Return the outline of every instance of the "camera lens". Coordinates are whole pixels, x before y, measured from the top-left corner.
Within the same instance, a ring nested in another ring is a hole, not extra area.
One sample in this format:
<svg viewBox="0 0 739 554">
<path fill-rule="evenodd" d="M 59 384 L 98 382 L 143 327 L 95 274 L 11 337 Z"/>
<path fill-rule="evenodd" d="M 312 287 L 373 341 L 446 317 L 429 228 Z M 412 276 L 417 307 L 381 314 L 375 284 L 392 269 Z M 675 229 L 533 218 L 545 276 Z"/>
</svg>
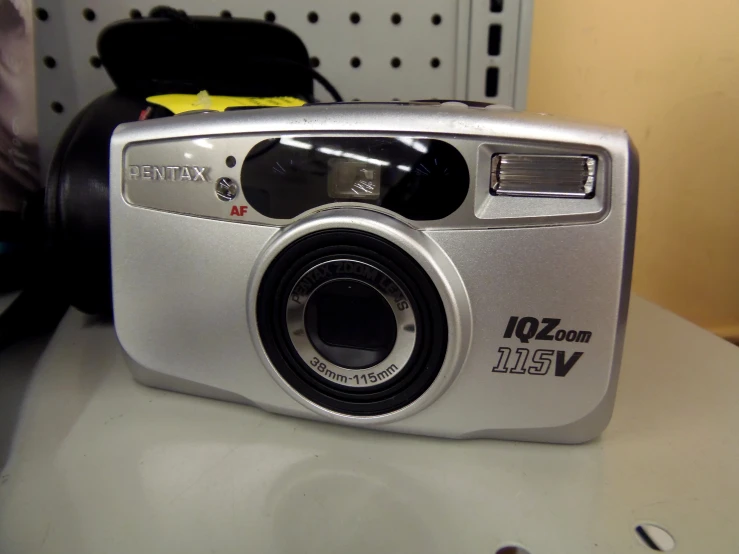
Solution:
<svg viewBox="0 0 739 554">
<path fill-rule="evenodd" d="M 416 342 L 416 320 L 408 292 L 387 269 L 367 259 L 354 256 L 338 257 L 329 256 L 309 265 L 295 281 L 289 294 L 285 314 L 288 334 L 291 345 L 313 373 L 327 385 L 363 389 L 379 386 L 397 379 L 405 372 Z"/>
<path fill-rule="evenodd" d="M 295 390 L 311 402 L 337 412 L 352 415 L 376 415 L 395 411 L 415 401 L 433 383 L 444 361 L 448 338 L 446 313 L 438 291 L 428 275 L 413 258 L 397 246 L 370 233 L 345 229 L 314 232 L 290 244 L 275 257 L 262 275 L 257 298 L 257 326 L 266 354 L 281 377 Z"/>
<path fill-rule="evenodd" d="M 386 358 L 395 345 L 397 328 L 394 315 L 390 306 L 378 290 L 359 281 L 353 280 L 335 280 L 320 287 L 311 296 L 305 308 L 305 327 L 310 341 L 318 352 L 330 362 L 339 366 L 352 369 L 363 369 L 376 365 Z"/>
</svg>

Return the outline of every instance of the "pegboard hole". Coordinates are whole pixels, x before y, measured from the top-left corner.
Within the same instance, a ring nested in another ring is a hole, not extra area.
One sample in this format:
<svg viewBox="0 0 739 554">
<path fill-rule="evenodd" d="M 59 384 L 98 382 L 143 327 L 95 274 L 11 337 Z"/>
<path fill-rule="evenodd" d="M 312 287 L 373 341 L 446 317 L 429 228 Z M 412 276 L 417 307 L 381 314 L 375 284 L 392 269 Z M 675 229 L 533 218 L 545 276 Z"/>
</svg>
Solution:
<svg viewBox="0 0 739 554">
<path fill-rule="evenodd" d="M 56 67 L 57 64 L 56 59 L 50 56 L 46 56 L 43 58 L 43 62 L 46 67 L 52 69 Z"/>
<path fill-rule="evenodd" d="M 494 13 L 499 13 L 503 11 L 503 0 L 490 0 L 490 11 Z"/>
<path fill-rule="evenodd" d="M 311 67 L 316 68 L 320 66 L 320 60 L 319 58 L 314 56 L 310 58 L 310 63 Z"/>
<path fill-rule="evenodd" d="M 439 59 L 440 58 L 435 57 L 430 60 L 430 64 L 432 68 L 437 68 L 439 67 L 441 63 Z"/>
<path fill-rule="evenodd" d="M 350 63 L 353 68 L 357 68 L 360 67 L 361 63 L 361 61 L 359 57 L 353 57 L 352 59 L 351 57 Z"/>
<path fill-rule="evenodd" d="M 82 12 L 82 15 L 84 19 L 91 22 L 95 20 L 96 16 L 95 11 L 89 8 L 85 8 Z"/>
<path fill-rule="evenodd" d="M 431 19 L 433 25 L 440 25 L 442 21 L 442 19 L 441 15 L 437 14 L 434 14 Z"/>
<path fill-rule="evenodd" d="M 62 113 L 64 110 L 64 108 L 62 104 L 58 102 L 53 102 L 52 101 L 51 106 L 52 111 L 58 114 Z"/>
<path fill-rule="evenodd" d="M 400 67 L 402 62 L 401 62 L 400 58 L 396 57 L 393 57 L 390 62 L 392 67 L 397 69 L 398 68 Z"/>
<path fill-rule="evenodd" d="M 43 21 L 47 21 L 49 17 L 49 15 L 47 11 L 46 10 L 42 8 L 38 8 L 35 13 L 38 20 Z"/>
<path fill-rule="evenodd" d="M 675 549 L 676 544 L 674 539 L 669 532 L 658 526 L 651 524 L 640 524 L 635 529 L 637 535 L 644 545 L 652 550 L 662 552 L 669 552 Z"/>
<path fill-rule="evenodd" d="M 220 17 L 223 18 L 231 18 L 233 17 L 231 12 L 228 10 L 224 10 L 220 12 Z"/>
<path fill-rule="evenodd" d="M 99 57 L 97 56 L 92 56 L 89 61 L 92 67 L 97 69 L 101 67 L 102 63 Z"/>
<path fill-rule="evenodd" d="M 398 25 L 401 23 L 402 19 L 401 15 L 398 13 L 394 13 L 391 17 L 391 21 L 394 25 Z"/>
<path fill-rule="evenodd" d="M 510 545 L 511 546 L 505 546 L 497 550 L 495 554 L 531 554 L 528 550 L 522 547 Z"/>
<path fill-rule="evenodd" d="M 499 68 L 495 67 L 489 67 L 486 71 L 486 84 L 485 93 L 487 97 L 496 97 L 498 94 Z"/>
<path fill-rule="evenodd" d="M 350 16 L 350 20 L 352 24 L 359 24 L 361 20 L 361 17 L 359 13 L 355 12 L 353 12 Z"/>
<path fill-rule="evenodd" d="M 307 18 L 310 23 L 314 24 L 318 22 L 319 18 L 318 14 L 314 11 L 312 11 L 308 13 Z"/>
<path fill-rule="evenodd" d="M 275 22 L 276 20 L 276 15 L 275 13 L 271 11 L 267 11 L 264 15 L 264 19 L 269 22 Z"/>
<path fill-rule="evenodd" d="M 496 56 L 500 55 L 501 49 L 502 26 L 499 24 L 494 24 L 489 26 L 488 41 L 488 55 L 492 56 Z"/>
<path fill-rule="evenodd" d="M 142 19 L 142 13 L 137 9 L 131 9 L 129 13 L 131 19 Z"/>
</svg>

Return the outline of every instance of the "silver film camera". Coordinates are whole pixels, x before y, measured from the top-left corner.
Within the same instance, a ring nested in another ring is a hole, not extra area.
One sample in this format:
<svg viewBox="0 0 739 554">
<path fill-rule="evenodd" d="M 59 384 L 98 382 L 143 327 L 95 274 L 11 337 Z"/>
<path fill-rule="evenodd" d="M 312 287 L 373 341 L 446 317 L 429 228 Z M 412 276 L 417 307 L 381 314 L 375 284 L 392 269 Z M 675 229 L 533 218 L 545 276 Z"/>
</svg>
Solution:
<svg viewBox="0 0 739 554">
<path fill-rule="evenodd" d="M 502 107 L 472 108 L 458 102 L 432 105 L 345 104 L 188 115 L 123 125 L 114 134 L 111 150 L 111 215 L 114 312 L 116 331 L 136 379 L 156 387 L 254 405 L 272 412 L 362 427 L 455 438 L 487 437 L 567 443 L 582 442 L 601 434 L 612 414 L 628 306 L 635 224 L 638 159 L 626 133 L 621 130 L 562 121 L 548 116 L 519 113 Z"/>
</svg>

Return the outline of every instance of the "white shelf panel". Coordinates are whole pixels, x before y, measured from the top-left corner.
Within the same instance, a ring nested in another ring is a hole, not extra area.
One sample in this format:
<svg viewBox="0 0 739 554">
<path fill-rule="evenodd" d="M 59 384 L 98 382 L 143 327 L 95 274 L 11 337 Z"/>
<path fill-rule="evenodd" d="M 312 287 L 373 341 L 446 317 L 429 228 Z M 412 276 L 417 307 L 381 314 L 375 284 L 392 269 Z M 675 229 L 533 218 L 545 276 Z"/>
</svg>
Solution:
<svg viewBox="0 0 739 554">
<path fill-rule="evenodd" d="M 614 420 L 599 440 L 579 446 L 431 439 L 346 428 L 269 414 L 258 409 L 151 389 L 136 384 L 126 370 L 112 326 L 69 312 L 30 378 L 9 460 L 0 474 L 0 551 L 18 553 L 244 552 L 359 553 L 400 552 L 492 554 L 503 544 L 522 544 L 533 554 L 650 553 L 633 532 L 636 525 L 648 521 L 666 528 L 677 541 L 676 553 L 734 552 L 739 544 L 737 459 L 739 443 L 735 422 L 739 420 L 739 349 L 639 298 L 633 300 Z"/>
</svg>

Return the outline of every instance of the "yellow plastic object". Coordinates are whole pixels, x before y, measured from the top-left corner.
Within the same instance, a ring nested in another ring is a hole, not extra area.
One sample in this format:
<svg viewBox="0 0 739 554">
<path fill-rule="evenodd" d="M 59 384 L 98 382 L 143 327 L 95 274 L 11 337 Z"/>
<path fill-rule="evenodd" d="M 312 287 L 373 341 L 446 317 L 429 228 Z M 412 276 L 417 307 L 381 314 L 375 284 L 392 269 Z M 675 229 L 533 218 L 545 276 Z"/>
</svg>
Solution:
<svg viewBox="0 0 739 554">
<path fill-rule="evenodd" d="M 248 106 L 281 107 L 293 107 L 302 106 L 306 102 L 297 98 L 285 96 L 281 97 L 247 97 L 213 96 L 202 90 L 199 94 L 172 94 L 151 96 L 146 99 L 149 103 L 161 106 L 171 111 L 175 114 L 196 110 L 209 110 L 222 111 L 230 107 Z"/>
</svg>

